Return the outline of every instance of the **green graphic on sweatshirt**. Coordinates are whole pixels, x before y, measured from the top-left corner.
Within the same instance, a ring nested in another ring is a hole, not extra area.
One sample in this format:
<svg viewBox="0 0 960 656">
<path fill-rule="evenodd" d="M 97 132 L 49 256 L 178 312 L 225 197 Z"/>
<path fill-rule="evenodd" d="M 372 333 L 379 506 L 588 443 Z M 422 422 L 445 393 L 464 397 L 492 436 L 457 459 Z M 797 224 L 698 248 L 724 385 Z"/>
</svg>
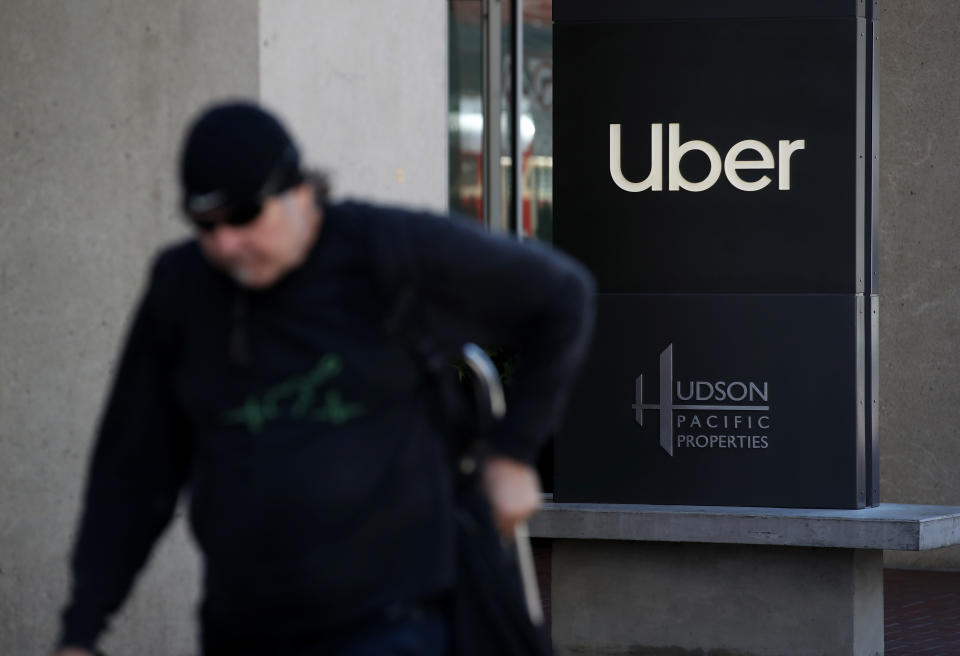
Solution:
<svg viewBox="0 0 960 656">
<path fill-rule="evenodd" d="M 224 423 L 232 424 L 237 423 L 245 425 L 250 432 L 259 433 L 270 422 L 284 416 L 340 426 L 364 414 L 365 410 L 361 404 L 345 402 L 340 391 L 335 389 L 327 389 L 320 404 L 317 400 L 318 392 L 322 387 L 341 373 L 343 366 L 341 357 L 332 353 L 323 357 L 314 368 L 305 374 L 286 379 L 269 388 L 261 395 L 250 395 L 242 405 L 224 413 L 223 418 Z"/>
</svg>

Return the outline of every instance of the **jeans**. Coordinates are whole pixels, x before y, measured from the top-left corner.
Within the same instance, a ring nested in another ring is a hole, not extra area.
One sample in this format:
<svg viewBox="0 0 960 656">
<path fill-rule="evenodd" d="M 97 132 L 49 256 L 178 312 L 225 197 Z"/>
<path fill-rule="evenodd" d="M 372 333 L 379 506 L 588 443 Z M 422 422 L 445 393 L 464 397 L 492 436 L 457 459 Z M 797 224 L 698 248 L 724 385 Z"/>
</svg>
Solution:
<svg viewBox="0 0 960 656">
<path fill-rule="evenodd" d="M 449 653 L 450 631 L 447 618 L 438 611 L 420 613 L 393 621 L 386 621 L 352 637 L 340 650 L 333 652 L 337 656 L 445 656 Z"/>
<path fill-rule="evenodd" d="M 214 647 L 208 646 L 204 653 L 208 656 L 449 656 L 451 648 L 451 629 L 446 610 L 440 605 L 433 604 L 425 605 L 414 604 L 410 605 L 398 605 L 357 624 L 337 636 L 324 635 L 293 641 L 272 639 L 267 637 Z"/>
</svg>

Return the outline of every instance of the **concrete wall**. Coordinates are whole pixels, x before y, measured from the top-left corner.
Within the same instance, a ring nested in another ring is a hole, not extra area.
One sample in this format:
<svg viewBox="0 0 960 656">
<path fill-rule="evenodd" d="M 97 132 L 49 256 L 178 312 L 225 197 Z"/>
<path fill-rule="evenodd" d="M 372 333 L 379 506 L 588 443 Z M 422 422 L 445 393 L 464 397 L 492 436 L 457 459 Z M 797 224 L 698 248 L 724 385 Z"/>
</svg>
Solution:
<svg viewBox="0 0 960 656">
<path fill-rule="evenodd" d="M 92 431 L 130 308 L 142 282 L 145 264 L 158 245 L 180 233 L 174 163 L 183 126 L 199 104 L 216 95 L 257 93 L 257 4 L 251 0 L 170 0 L 160 3 L 149 0 L 3 0 L 0 12 L 0 307 L 0 654 L 43 654 L 52 646 L 67 587 L 66 559 L 74 530 Z M 166 540 L 134 599 L 117 622 L 117 632 L 104 646 L 113 653 L 189 653 L 194 643 L 190 620 L 197 589 L 197 562 L 180 526 Z"/>
<path fill-rule="evenodd" d="M 208 100 L 226 96 L 256 97 L 261 91 L 304 134 L 308 156 L 337 172 L 341 189 L 442 208 L 446 198 L 445 1 L 419 0 L 396 12 L 393 2 L 241 0 L 81 0 L 4 0 L 0 5 L 0 605 L 0 654 L 43 654 L 52 646 L 67 588 L 67 563 L 92 434 L 132 304 L 141 289 L 146 263 L 160 245 L 185 233 L 178 216 L 175 162 L 185 122 Z M 163 541 L 104 647 L 108 653 L 166 655 L 195 653 L 193 616 L 198 586 L 198 562 L 180 521 Z"/>
<path fill-rule="evenodd" d="M 261 0 L 261 97 L 281 112 L 303 141 L 307 159 L 314 165 L 330 168 L 336 196 L 357 196 L 441 209 L 447 208 L 447 0 L 417 0 L 401 2 L 386 0 L 354 2 L 339 0 Z"/>
<path fill-rule="evenodd" d="M 884 501 L 960 505 L 960 235 L 960 131 L 957 126 L 960 111 L 960 45 L 955 32 L 960 23 L 960 4 L 953 0 L 882 0 L 879 23 L 880 119 L 880 168 L 881 414 L 880 418 L 881 494 Z M 960 568 L 960 549 L 950 548 L 922 554 L 887 553 L 887 565 Z"/>
</svg>

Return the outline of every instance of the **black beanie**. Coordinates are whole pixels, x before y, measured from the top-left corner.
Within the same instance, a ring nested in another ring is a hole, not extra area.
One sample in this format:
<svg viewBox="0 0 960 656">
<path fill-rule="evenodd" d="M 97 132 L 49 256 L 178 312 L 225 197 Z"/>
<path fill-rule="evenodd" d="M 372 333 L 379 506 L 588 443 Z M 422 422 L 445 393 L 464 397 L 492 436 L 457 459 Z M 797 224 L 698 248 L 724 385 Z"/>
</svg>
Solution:
<svg viewBox="0 0 960 656">
<path fill-rule="evenodd" d="M 279 193 L 301 182 L 303 178 L 299 164 L 299 153 L 288 132 L 277 118 L 256 105 L 248 102 L 232 102 L 212 106 L 201 113 L 189 129 L 183 146 L 180 164 L 180 179 L 182 184 L 184 209 L 190 214 L 192 203 L 199 201 L 206 206 L 201 211 L 220 205 L 262 200 L 264 196 Z"/>
</svg>

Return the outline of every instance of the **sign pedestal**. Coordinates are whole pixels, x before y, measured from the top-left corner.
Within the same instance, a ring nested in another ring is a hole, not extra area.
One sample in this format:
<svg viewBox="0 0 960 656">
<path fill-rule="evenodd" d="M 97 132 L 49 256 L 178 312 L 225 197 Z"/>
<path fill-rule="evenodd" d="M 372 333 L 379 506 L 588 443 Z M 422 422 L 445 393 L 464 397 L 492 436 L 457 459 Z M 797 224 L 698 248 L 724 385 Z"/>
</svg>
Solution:
<svg viewBox="0 0 960 656">
<path fill-rule="evenodd" d="M 532 536 L 553 538 L 552 573 L 552 625 L 556 654 L 638 654 L 654 656 L 756 655 L 777 656 L 878 656 L 883 654 L 883 550 L 925 550 L 960 543 L 960 508 L 887 504 L 861 510 L 835 510 L 551 503 L 530 523 Z"/>
<path fill-rule="evenodd" d="M 552 570 L 553 637 L 557 656 L 578 654 L 630 654 L 688 656 L 709 654 L 875 656 L 883 653 L 883 580 L 881 551 L 725 545 L 610 542 L 601 543 L 560 540 L 553 543 Z"/>
</svg>

